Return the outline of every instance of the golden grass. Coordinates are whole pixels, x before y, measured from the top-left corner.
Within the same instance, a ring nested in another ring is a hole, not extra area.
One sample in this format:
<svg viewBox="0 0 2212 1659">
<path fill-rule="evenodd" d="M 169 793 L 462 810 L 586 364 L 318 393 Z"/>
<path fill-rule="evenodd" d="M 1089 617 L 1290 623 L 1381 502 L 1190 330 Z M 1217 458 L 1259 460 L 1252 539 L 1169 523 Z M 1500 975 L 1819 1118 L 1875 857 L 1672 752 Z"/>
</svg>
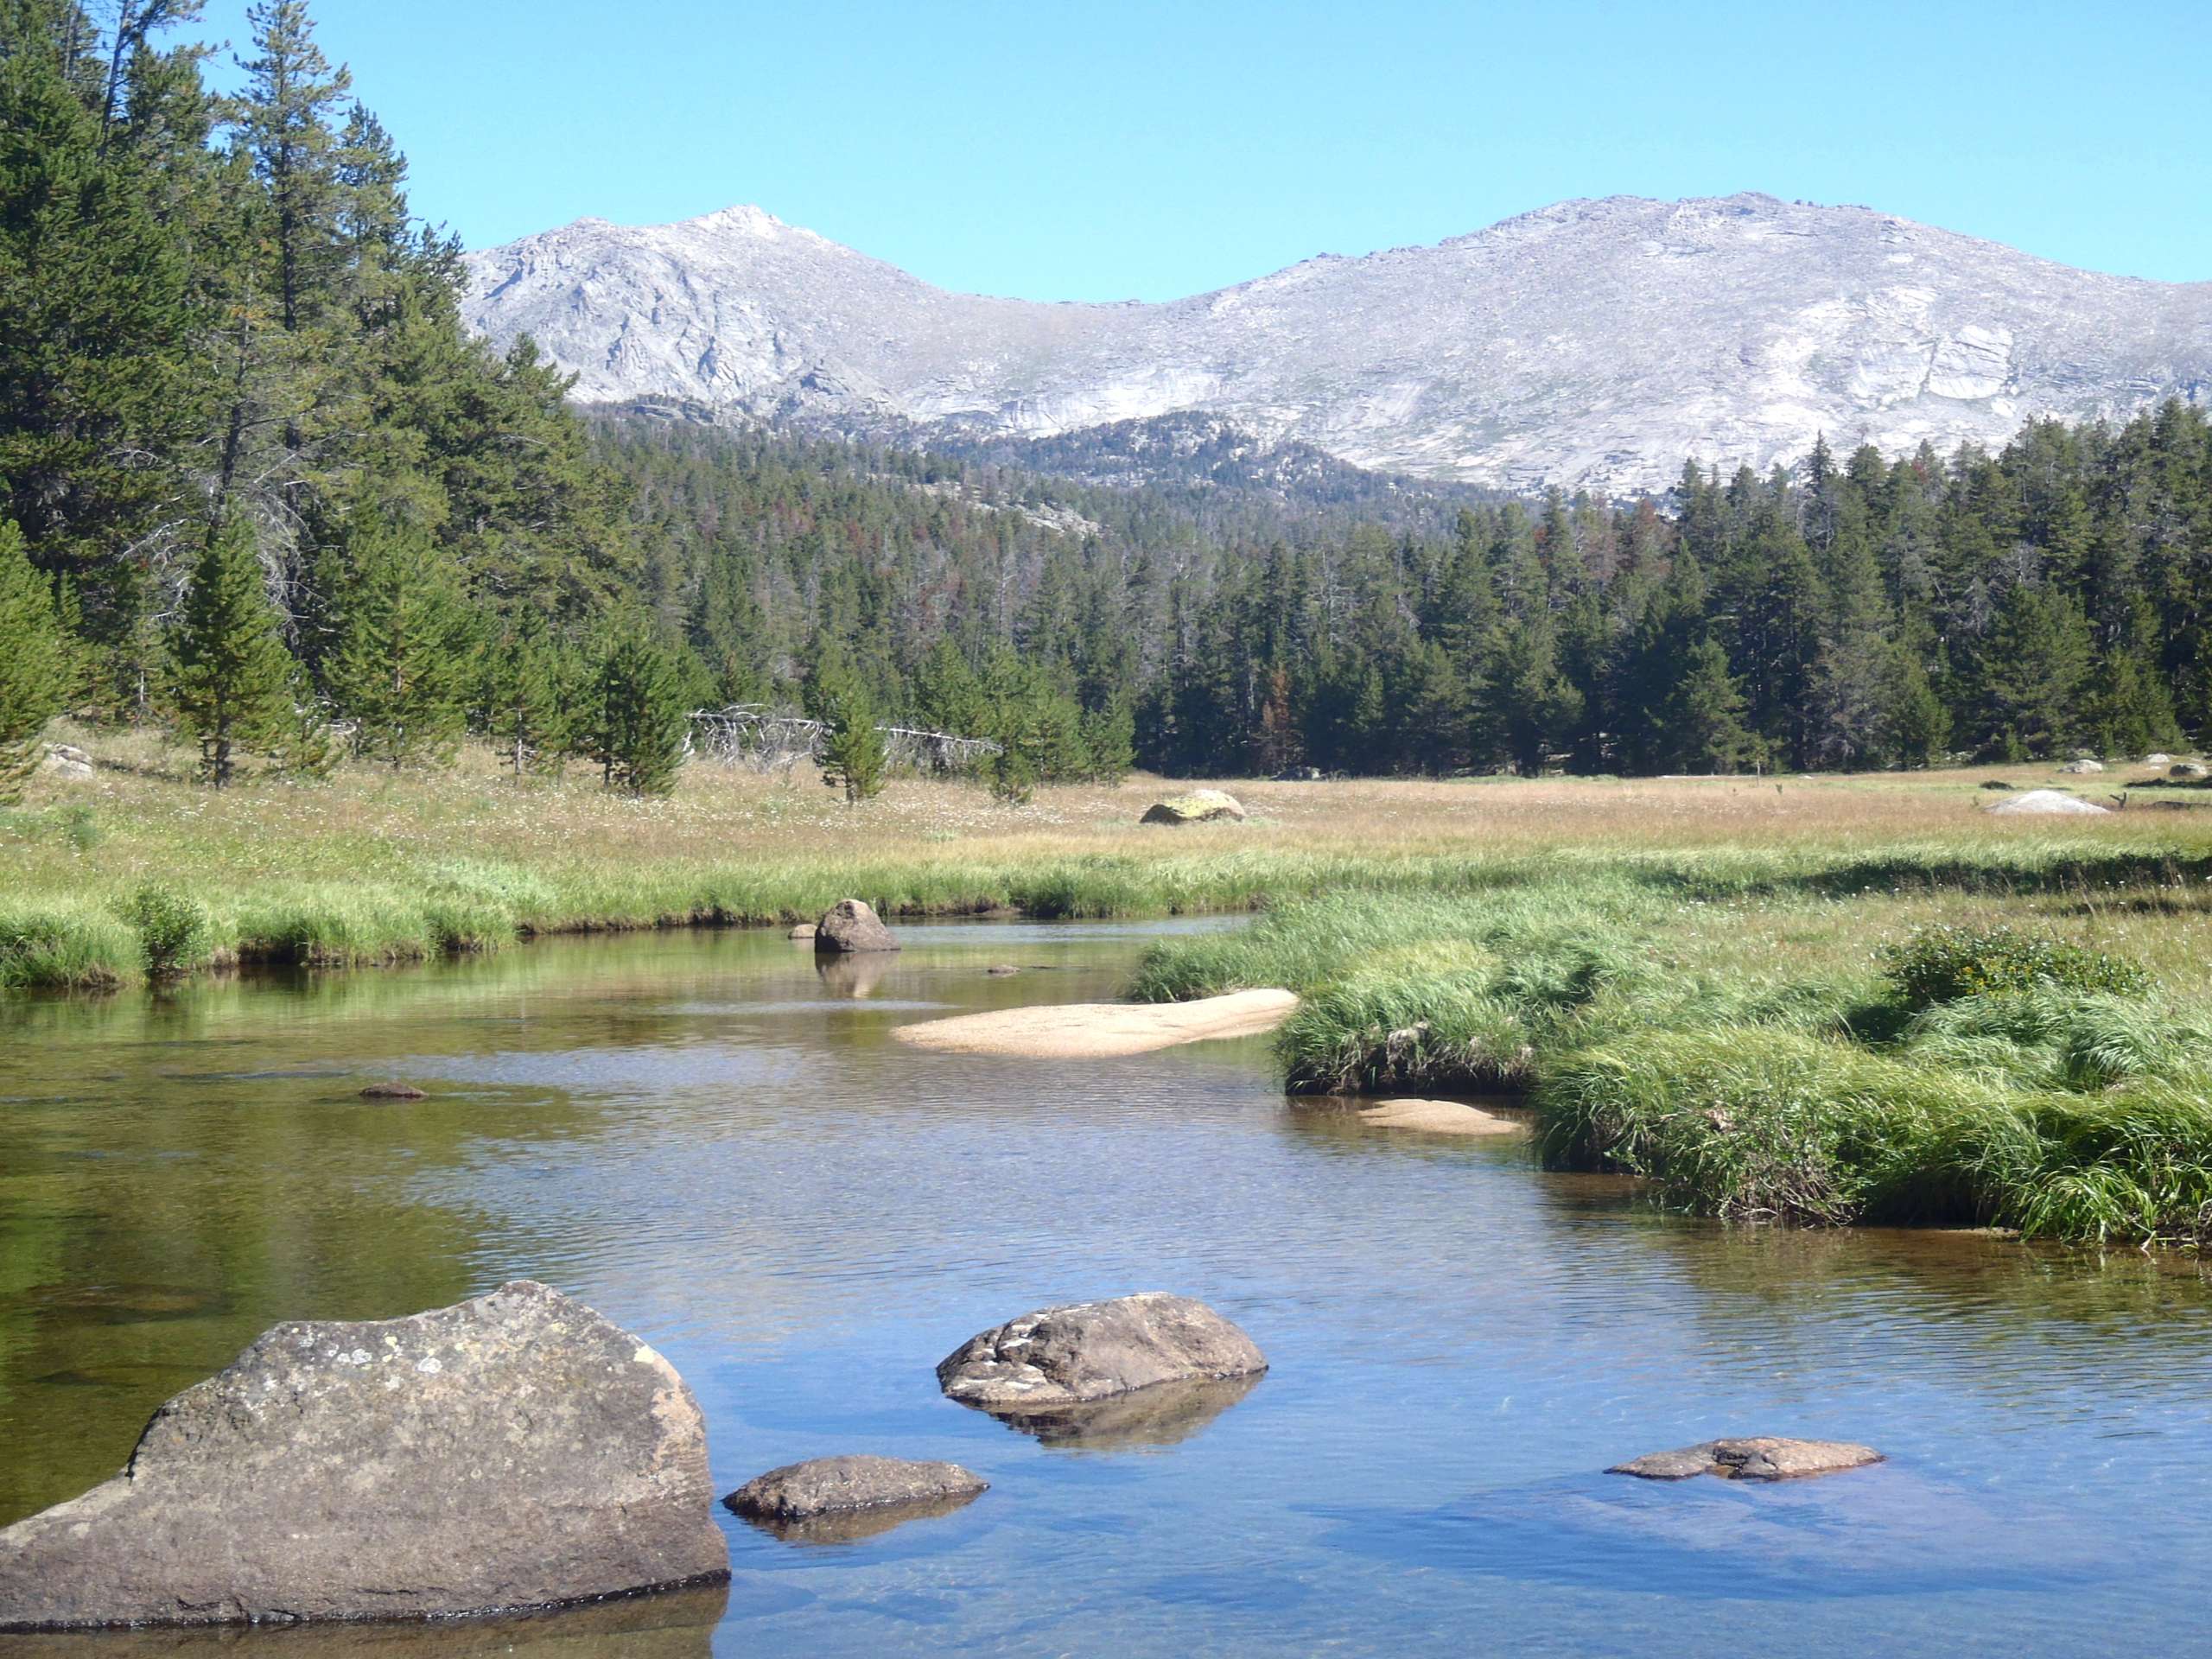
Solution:
<svg viewBox="0 0 2212 1659">
<path fill-rule="evenodd" d="M 0 816 L 0 902 L 108 909 L 149 881 L 196 896 L 213 913 L 219 947 L 331 961 L 372 961 L 497 943 L 521 930 L 798 918 L 848 891 L 911 912 L 1021 902 L 1049 913 L 1098 914 L 1238 906 L 1344 883 L 1411 888 L 1506 880 L 1515 866 L 1553 873 L 1687 862 L 1713 870 L 1845 867 L 1864 860 L 1870 900 L 1952 863 L 2166 855 L 2183 871 L 2165 885 L 2043 882 L 2028 904 L 2077 931 L 2119 933 L 2155 967 L 2204 979 L 2204 897 L 2185 874 L 2212 857 L 2212 811 L 2126 811 L 2103 817 L 1990 817 L 1982 781 L 1999 776 L 2019 787 L 2070 785 L 2092 799 L 2119 791 L 2129 772 L 2074 779 L 2039 766 L 1806 779 L 1226 782 L 1250 814 L 1244 824 L 1139 826 L 1144 806 L 1188 782 L 1045 787 L 1028 807 L 1005 806 L 969 785 L 894 779 L 879 800 L 849 808 L 807 769 L 779 778 L 693 764 L 668 798 L 609 796 L 582 767 L 557 781 L 516 784 L 486 750 L 469 748 L 450 772 L 405 772 L 354 764 L 320 785 L 259 780 L 217 794 L 192 780 L 190 756 L 148 733 L 61 733 L 99 763 L 87 781 L 41 775 L 21 807 Z M 1866 921 L 1849 906 L 1802 904 L 1757 931 L 1775 969 L 1857 949 Z M 2023 899 L 1955 892 L 1899 900 L 1955 920 L 1997 908 L 2017 918 Z M 1719 920 L 1710 893 L 1684 903 L 1706 928 Z"/>
</svg>

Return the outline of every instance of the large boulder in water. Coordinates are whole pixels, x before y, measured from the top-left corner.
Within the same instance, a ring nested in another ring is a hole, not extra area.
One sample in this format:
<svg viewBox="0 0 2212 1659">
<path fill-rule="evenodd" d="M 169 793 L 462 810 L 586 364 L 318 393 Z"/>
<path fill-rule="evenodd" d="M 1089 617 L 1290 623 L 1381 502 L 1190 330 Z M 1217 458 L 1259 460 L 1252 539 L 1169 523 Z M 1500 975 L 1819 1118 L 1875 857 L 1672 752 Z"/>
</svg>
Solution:
<svg viewBox="0 0 2212 1659">
<path fill-rule="evenodd" d="M 1263 1353 L 1242 1330 L 1199 1301 L 1154 1291 L 1111 1300 L 1044 1308 L 980 1333 L 940 1363 L 936 1373 L 943 1391 L 950 1398 L 994 1411 L 1025 1411 L 1081 1405 L 1160 1384 L 1256 1375 L 1268 1368 Z"/>
<path fill-rule="evenodd" d="M 520 1281 L 456 1306 L 385 1321 L 286 1323 L 264 1332 L 224 1371 L 173 1398 L 154 1414 L 124 1471 L 91 1491 L 0 1531 L 0 1628 L 278 1620 L 442 1618 L 572 1602 L 728 1576 L 727 1551 L 714 1518 L 701 1411 L 680 1376 L 658 1352 L 585 1306 L 540 1283 Z"/>
<path fill-rule="evenodd" d="M 896 951 L 900 949 L 899 942 L 867 902 L 849 898 L 830 908 L 817 925 L 813 944 L 817 953 L 851 953 Z"/>
<path fill-rule="evenodd" d="M 1223 819 L 1243 822 L 1246 815 L 1236 799 L 1224 791 L 1210 789 L 1201 789 L 1153 804 L 1142 814 L 1141 823 L 1186 824 Z"/>
</svg>

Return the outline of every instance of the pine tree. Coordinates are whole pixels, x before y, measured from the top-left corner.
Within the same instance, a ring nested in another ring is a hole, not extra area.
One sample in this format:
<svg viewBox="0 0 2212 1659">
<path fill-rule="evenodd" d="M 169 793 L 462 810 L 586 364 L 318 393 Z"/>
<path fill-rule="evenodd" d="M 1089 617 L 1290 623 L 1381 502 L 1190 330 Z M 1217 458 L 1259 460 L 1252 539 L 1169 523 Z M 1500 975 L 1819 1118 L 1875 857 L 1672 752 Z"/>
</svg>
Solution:
<svg viewBox="0 0 2212 1659">
<path fill-rule="evenodd" d="M 423 536 L 372 521 L 357 527 L 348 542 L 352 575 L 346 596 L 339 649 L 328 669 L 328 679 L 341 711 L 354 722 L 356 751 L 399 767 L 419 761 L 447 761 L 461 733 L 475 653 L 473 623 L 450 561 Z"/>
<path fill-rule="evenodd" d="M 1729 671 L 1726 652 L 1710 637 L 1700 639 L 1688 652 L 1669 707 L 1669 725 L 1684 764 L 1714 772 L 1732 772 L 1760 756 L 1762 746 L 1743 722 L 1745 696 Z"/>
<path fill-rule="evenodd" d="M 2064 593 L 2020 582 L 2005 594 L 1981 652 L 1980 674 L 1985 731 L 1994 739 L 2008 732 L 2026 757 L 2051 757 L 2088 734 L 2088 714 L 2082 700 L 2091 660 L 2087 623 L 2079 604 Z"/>
<path fill-rule="evenodd" d="M 40 735 L 49 720 L 61 709 L 67 683 L 67 648 L 58 624 L 53 594 L 45 579 L 29 563 L 20 531 L 11 523 L 0 519 L 0 640 L 6 643 L 0 650 L 0 801 L 13 800 L 41 758 Z"/>
<path fill-rule="evenodd" d="M 633 620 L 617 626 L 602 642 L 593 681 L 588 718 L 581 737 L 583 752 L 601 767 L 605 787 L 641 795 L 661 795 L 672 790 L 689 738 L 682 671 L 672 652 L 651 636 L 644 622 Z"/>
<path fill-rule="evenodd" d="M 823 780 L 830 789 L 842 790 L 849 806 L 875 797 L 882 789 L 887 760 L 883 734 L 878 729 L 874 702 L 857 677 L 848 674 L 823 691 L 820 715 L 825 726 L 821 766 Z"/>
<path fill-rule="evenodd" d="M 295 666 L 280 638 L 277 615 L 268 598 L 250 526 L 241 516 L 233 515 L 226 527 L 210 537 L 195 569 L 169 637 L 169 695 L 186 734 L 200 747 L 204 779 L 219 789 L 232 781 L 237 750 L 267 749 L 282 739 L 291 715 Z"/>
<path fill-rule="evenodd" d="M 1082 742 L 1087 780 L 1097 783 L 1118 785 L 1134 765 L 1135 722 L 1128 700 L 1117 693 L 1101 709 L 1086 713 L 1083 717 Z"/>
<path fill-rule="evenodd" d="M 568 654 L 536 617 L 526 613 L 486 653 L 479 696 L 484 731 L 512 768 L 518 780 L 529 773 L 556 772 L 569 746 L 575 671 Z"/>
</svg>

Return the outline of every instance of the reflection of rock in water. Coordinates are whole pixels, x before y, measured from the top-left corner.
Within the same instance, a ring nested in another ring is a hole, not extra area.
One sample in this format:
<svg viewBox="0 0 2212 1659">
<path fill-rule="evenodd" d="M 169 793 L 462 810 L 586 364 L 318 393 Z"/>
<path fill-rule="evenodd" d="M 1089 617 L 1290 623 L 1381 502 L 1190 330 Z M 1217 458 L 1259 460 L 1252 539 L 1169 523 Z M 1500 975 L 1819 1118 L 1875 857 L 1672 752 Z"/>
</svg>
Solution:
<svg viewBox="0 0 2212 1659">
<path fill-rule="evenodd" d="M 1244 1398 L 1260 1382 L 1261 1373 L 1232 1377 L 1162 1383 L 1093 1402 L 1042 1410 L 993 1409 L 990 1414 L 1015 1431 L 1033 1435 L 1046 1446 L 1069 1449 L 1107 1451 L 1171 1446 L 1195 1436 L 1224 1412 Z"/>
<path fill-rule="evenodd" d="M 711 1631 L 724 1612 L 729 1592 L 726 1583 L 615 1599 L 522 1618 L 410 1622 L 11 1634 L 2 1639 L 11 1659 L 708 1659 Z"/>
<path fill-rule="evenodd" d="M 746 1516 L 748 1524 L 785 1542 L 812 1546 L 850 1544 L 879 1535 L 910 1522 L 945 1516 L 968 1507 L 979 1494 L 970 1491 L 909 1503 L 835 1511 L 798 1519 Z"/>
<path fill-rule="evenodd" d="M 855 999 L 871 996 L 896 957 L 889 953 L 866 952 L 843 955 L 817 954 L 815 968 L 823 987 L 834 995 Z"/>
<path fill-rule="evenodd" d="M 1992 1500 L 1884 1465 L 1843 1479 L 1768 1484 L 1710 1480 L 1659 1484 L 1580 1476 L 1495 1491 L 1433 1512 L 1348 1515 L 1331 1541 L 1365 1555 L 1520 1580 L 1610 1589 L 1643 1588 L 1686 1599 L 1815 1599 L 1985 1588 L 2054 1588 L 2069 1582 L 2107 1581 L 2123 1567 L 2117 1552 L 2058 1512 L 2031 1512 L 2011 1497 Z"/>
</svg>

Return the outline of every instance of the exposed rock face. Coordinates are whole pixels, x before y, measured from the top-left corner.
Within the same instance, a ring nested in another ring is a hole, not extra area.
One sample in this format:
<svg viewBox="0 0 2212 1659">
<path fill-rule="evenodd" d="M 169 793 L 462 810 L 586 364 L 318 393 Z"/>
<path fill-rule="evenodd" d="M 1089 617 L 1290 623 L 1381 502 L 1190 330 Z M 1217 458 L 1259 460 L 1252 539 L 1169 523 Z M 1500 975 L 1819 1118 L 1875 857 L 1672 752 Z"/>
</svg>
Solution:
<svg viewBox="0 0 2212 1659">
<path fill-rule="evenodd" d="M 1249 1376 L 1265 1371 L 1268 1361 L 1244 1332 L 1198 1301 L 1152 1291 L 1111 1300 L 1044 1308 L 979 1334 L 940 1363 L 936 1372 L 943 1391 L 950 1398 L 988 1409 L 1024 1411 L 1084 1404 L 1160 1384 Z"/>
<path fill-rule="evenodd" d="M 1862 1467 L 1883 1460 L 1882 1454 L 1865 1446 L 1849 1443 L 1766 1437 L 1719 1440 L 1632 1459 L 1607 1471 L 1649 1479 L 1677 1480 L 1705 1474 L 1728 1479 L 1773 1481 L 1809 1478 Z"/>
<path fill-rule="evenodd" d="M 454 1306 L 384 1321 L 289 1323 L 270 1328 L 223 1372 L 176 1396 L 154 1414 L 124 1472 L 85 1495 L 0 1531 L 0 1628 L 144 1623 L 444 1617 L 558 1604 L 727 1575 L 726 1549 L 713 1520 L 702 1415 L 687 1386 L 660 1355 L 589 1308 L 539 1283 L 521 1281 Z"/>
<path fill-rule="evenodd" d="M 733 1511 L 747 1517 L 787 1521 L 808 1519 L 828 1513 L 930 1503 L 948 1498 L 970 1498 L 988 1489 L 987 1480 L 953 1463 L 906 1460 L 872 1455 L 844 1455 L 815 1459 L 772 1470 L 747 1483 L 723 1500 Z"/>
<path fill-rule="evenodd" d="M 82 749 L 66 744 L 50 743 L 46 746 L 43 765 L 49 772 L 73 780 L 89 779 L 93 774 L 94 769 L 91 757 Z"/>
<path fill-rule="evenodd" d="M 1986 810 L 1994 815 L 2095 815 L 2106 813 L 2110 809 L 2057 790 L 2044 789 L 2026 791 L 1994 803 Z"/>
<path fill-rule="evenodd" d="M 1154 804 L 1147 810 L 1140 822 L 1146 823 L 1185 824 L 1224 818 L 1242 822 L 1246 816 L 1238 801 L 1224 791 L 1203 788 Z"/>
<path fill-rule="evenodd" d="M 832 907 L 817 925 L 813 940 L 817 952 L 844 953 L 895 951 L 900 948 L 899 942 L 866 902 L 848 898 Z"/>
<path fill-rule="evenodd" d="M 1867 441 L 1894 455 L 1972 440 L 1999 448 L 2031 416 L 2119 414 L 2171 394 L 2203 400 L 2212 387 L 2212 283 L 2166 284 L 2083 271 L 1860 207 L 1818 206 L 1751 194 L 1678 202 L 1624 197 L 1563 202 L 1435 245 L 1316 259 L 1222 290 L 1160 304 L 1062 304 L 953 294 L 747 206 L 668 226 L 629 228 L 592 218 L 467 257 L 467 322 L 503 347 L 526 332 L 578 380 L 574 396 L 594 404 L 644 399 L 909 442 L 1117 431 L 1166 446 L 1175 422 L 1201 419 L 1251 448 L 1313 449 L 1360 467 L 1516 488 L 1546 481 L 1604 493 L 1667 488 L 1688 457 L 1758 472 L 1805 454 L 1821 432 L 1839 455 Z"/>
</svg>

